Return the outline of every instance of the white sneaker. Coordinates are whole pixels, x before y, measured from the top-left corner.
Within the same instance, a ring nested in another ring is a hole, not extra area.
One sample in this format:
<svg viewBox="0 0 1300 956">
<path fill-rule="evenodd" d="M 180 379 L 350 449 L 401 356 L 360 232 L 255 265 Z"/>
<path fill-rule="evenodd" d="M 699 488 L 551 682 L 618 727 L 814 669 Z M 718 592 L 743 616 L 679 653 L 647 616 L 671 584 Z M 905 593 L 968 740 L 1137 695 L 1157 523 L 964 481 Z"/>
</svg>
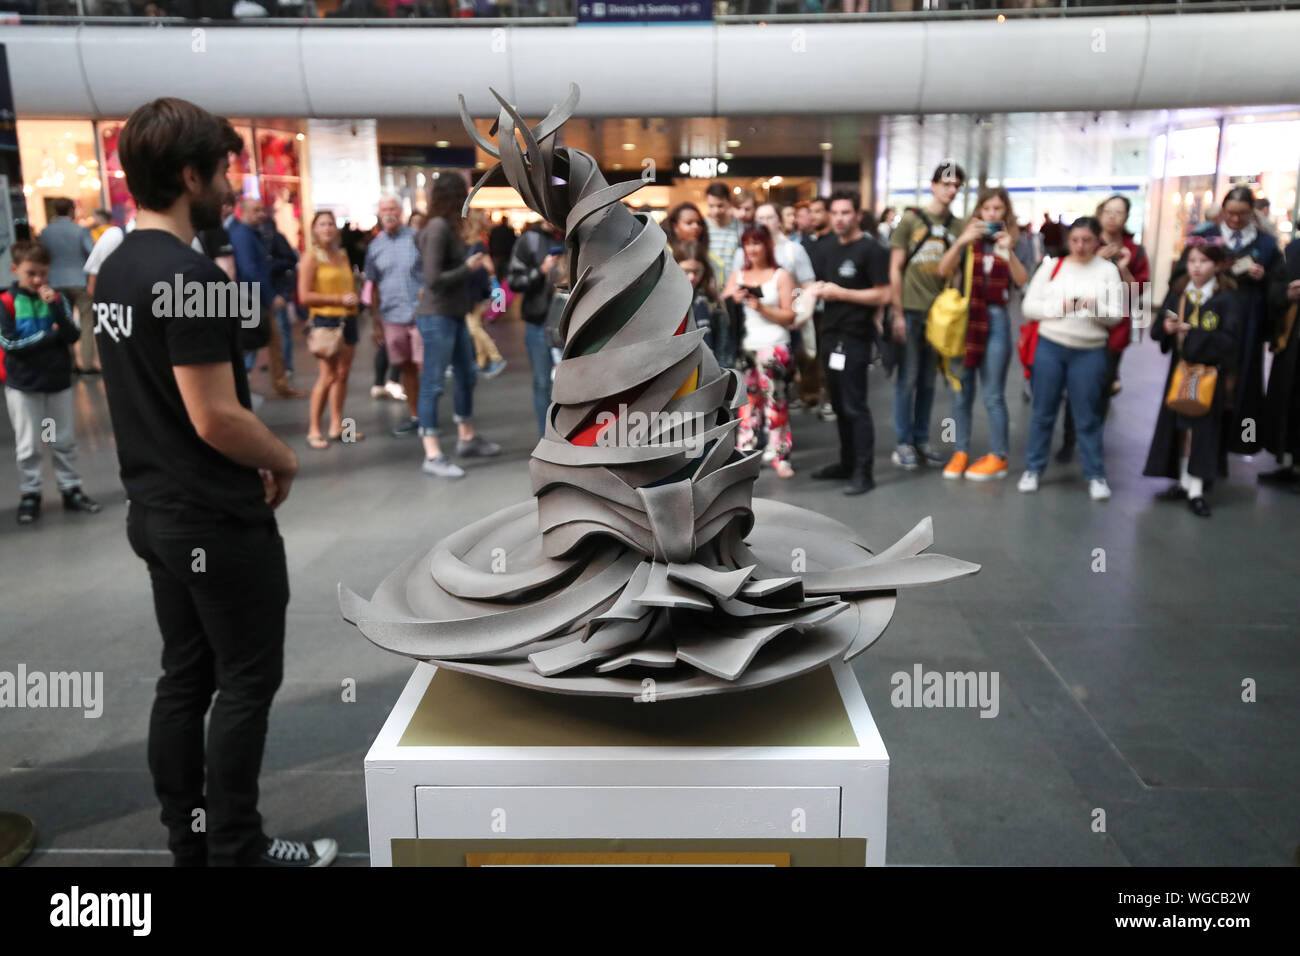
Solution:
<svg viewBox="0 0 1300 956">
<path fill-rule="evenodd" d="M 1088 490 L 1090 498 L 1095 501 L 1103 501 L 1111 498 L 1111 491 L 1105 479 L 1091 479 L 1088 486 Z"/>
<path fill-rule="evenodd" d="M 1039 476 L 1037 473 L 1026 471 L 1020 479 L 1017 486 L 1019 491 L 1026 493 L 1037 492 L 1039 485 Z"/>
<path fill-rule="evenodd" d="M 370 390 L 370 397 L 373 399 L 382 399 L 390 397 L 384 386 L 378 385 L 373 385 Z"/>
<path fill-rule="evenodd" d="M 406 393 L 403 387 L 400 383 L 389 381 L 384 387 L 384 391 L 393 399 L 397 401 L 406 401 L 407 397 Z"/>
</svg>

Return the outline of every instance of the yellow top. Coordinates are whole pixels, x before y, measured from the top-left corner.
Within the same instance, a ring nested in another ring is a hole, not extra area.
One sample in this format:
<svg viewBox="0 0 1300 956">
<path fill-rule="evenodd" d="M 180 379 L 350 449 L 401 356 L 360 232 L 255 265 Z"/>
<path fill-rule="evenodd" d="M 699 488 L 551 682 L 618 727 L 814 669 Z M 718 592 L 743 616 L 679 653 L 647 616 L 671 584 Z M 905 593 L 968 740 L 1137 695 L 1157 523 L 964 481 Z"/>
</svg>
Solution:
<svg viewBox="0 0 1300 956">
<path fill-rule="evenodd" d="M 313 291 L 321 294 L 332 295 L 340 295 L 355 291 L 355 284 L 350 265 L 343 266 L 332 263 L 323 251 L 317 251 L 317 262 Z M 356 309 L 338 305 L 329 306 L 311 306 L 310 311 L 311 318 L 320 317 L 336 318 L 349 316 L 355 314 Z"/>
</svg>

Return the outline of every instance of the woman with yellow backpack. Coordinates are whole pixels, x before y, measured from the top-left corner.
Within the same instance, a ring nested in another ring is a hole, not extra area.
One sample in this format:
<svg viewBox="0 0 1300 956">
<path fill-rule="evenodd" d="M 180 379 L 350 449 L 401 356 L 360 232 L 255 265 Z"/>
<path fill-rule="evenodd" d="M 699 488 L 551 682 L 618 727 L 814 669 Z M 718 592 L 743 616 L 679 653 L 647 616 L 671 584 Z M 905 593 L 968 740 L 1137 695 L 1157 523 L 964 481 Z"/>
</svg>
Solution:
<svg viewBox="0 0 1300 956">
<path fill-rule="evenodd" d="M 977 196 L 976 212 L 937 266 L 942 277 L 951 276 L 963 265 L 966 318 L 964 333 L 950 363 L 949 377 L 956 383 L 952 393 L 956 451 L 943 471 L 944 479 L 993 480 L 1006 477 L 1009 448 L 1009 422 L 1004 388 L 1013 346 L 1008 309 L 1012 287 L 1021 288 L 1029 279 L 1024 265 L 1011 253 L 1018 233 L 1009 193 L 1005 189 L 984 187 Z M 972 464 L 969 455 L 977 378 L 990 426 L 990 452 Z"/>
</svg>

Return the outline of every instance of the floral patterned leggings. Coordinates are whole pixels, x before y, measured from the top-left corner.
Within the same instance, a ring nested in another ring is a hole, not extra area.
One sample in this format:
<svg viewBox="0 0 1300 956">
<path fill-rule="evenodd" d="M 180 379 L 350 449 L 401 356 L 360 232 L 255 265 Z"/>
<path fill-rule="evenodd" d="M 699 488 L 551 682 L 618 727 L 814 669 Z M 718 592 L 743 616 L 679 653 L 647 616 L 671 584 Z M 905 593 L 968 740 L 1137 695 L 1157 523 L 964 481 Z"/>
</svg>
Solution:
<svg viewBox="0 0 1300 956">
<path fill-rule="evenodd" d="M 737 448 L 742 451 L 752 451 L 757 447 L 760 435 L 766 431 L 766 452 L 764 457 L 775 464 L 787 460 L 792 444 L 788 412 L 788 397 L 794 383 L 794 363 L 788 346 L 775 346 L 742 353 L 742 368 L 750 401 L 740 410 L 740 423 L 737 435 Z"/>
</svg>

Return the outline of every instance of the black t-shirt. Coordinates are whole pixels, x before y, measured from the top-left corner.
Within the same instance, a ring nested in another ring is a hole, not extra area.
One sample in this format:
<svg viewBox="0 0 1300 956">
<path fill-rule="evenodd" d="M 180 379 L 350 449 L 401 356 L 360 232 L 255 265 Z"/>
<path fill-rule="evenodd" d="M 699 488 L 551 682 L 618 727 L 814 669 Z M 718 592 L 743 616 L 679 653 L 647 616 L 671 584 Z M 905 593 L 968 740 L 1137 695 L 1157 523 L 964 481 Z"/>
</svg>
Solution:
<svg viewBox="0 0 1300 956">
<path fill-rule="evenodd" d="M 210 229 L 202 230 L 197 234 L 205 254 L 212 260 L 222 256 L 233 256 L 234 252 L 232 243 L 229 233 L 225 228 L 220 226 Z"/>
<path fill-rule="evenodd" d="M 206 302 L 210 283 L 229 284 L 229 278 L 220 268 L 167 231 L 136 228 L 103 263 L 95 289 L 96 338 L 120 465 L 120 476 L 130 499 L 147 507 L 253 523 L 271 520 L 274 515 L 264 499 L 263 485 L 256 470 L 230 460 L 200 438 L 191 423 L 173 374 L 173 366 L 229 362 L 239 402 L 248 409 L 251 405 L 243 357 L 238 342 L 240 316 L 185 315 L 186 300 L 196 306 L 200 298 L 189 294 L 201 288 Z M 181 302 L 176 303 L 177 276 L 181 284 Z"/>
<path fill-rule="evenodd" d="M 846 289 L 861 290 L 889 284 L 889 249 L 867 234 L 849 243 L 841 243 L 836 235 L 832 234 L 818 241 L 811 255 L 817 279 L 834 283 Z M 874 339 L 876 334 L 874 319 L 878 307 L 860 305 L 845 301 L 825 301 L 820 333 L 824 339 L 833 334 L 847 335 L 868 340 Z"/>
<path fill-rule="evenodd" d="M 832 243 L 837 243 L 838 239 L 833 231 L 819 237 L 811 233 L 806 234 L 802 243 L 813 265 L 817 278 L 822 279 L 821 266 L 818 260 L 823 246 L 827 246 Z"/>
</svg>

